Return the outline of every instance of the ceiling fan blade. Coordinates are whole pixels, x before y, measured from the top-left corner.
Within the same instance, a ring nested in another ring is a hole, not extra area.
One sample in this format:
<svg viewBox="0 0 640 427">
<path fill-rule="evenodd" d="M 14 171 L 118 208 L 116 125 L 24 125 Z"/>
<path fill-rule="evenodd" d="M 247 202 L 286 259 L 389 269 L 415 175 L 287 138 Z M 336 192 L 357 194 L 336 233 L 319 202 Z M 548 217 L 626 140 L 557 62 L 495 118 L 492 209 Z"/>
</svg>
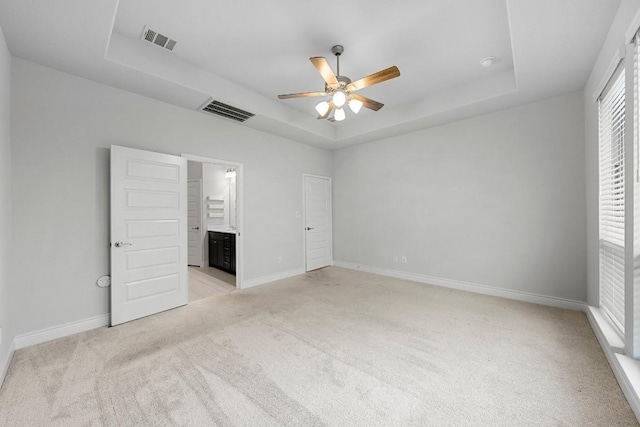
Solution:
<svg viewBox="0 0 640 427">
<path fill-rule="evenodd" d="M 388 68 L 348 84 L 345 88 L 349 91 L 354 91 L 370 86 L 392 79 L 396 77 L 400 76 L 400 72 L 396 65 Z"/>
<path fill-rule="evenodd" d="M 325 81 L 330 88 L 337 89 L 340 85 L 335 75 L 331 69 L 326 58 L 322 57 L 311 57 L 310 60 L 319 73 Z"/>
<path fill-rule="evenodd" d="M 329 116 L 332 111 L 334 107 L 334 105 L 333 101 L 329 101 L 329 107 L 324 115 L 320 115 L 316 118 L 320 120 L 322 119 L 326 119 Z"/>
<path fill-rule="evenodd" d="M 362 96 L 357 94 L 352 93 L 351 96 L 354 99 L 358 100 L 362 102 L 364 107 L 365 107 L 372 110 L 377 111 L 382 108 L 384 104 Z"/>
<path fill-rule="evenodd" d="M 288 99 L 292 98 L 309 97 L 323 96 L 328 95 L 326 92 L 304 92 L 302 93 L 284 94 L 278 95 L 279 100 L 280 99 Z"/>
</svg>

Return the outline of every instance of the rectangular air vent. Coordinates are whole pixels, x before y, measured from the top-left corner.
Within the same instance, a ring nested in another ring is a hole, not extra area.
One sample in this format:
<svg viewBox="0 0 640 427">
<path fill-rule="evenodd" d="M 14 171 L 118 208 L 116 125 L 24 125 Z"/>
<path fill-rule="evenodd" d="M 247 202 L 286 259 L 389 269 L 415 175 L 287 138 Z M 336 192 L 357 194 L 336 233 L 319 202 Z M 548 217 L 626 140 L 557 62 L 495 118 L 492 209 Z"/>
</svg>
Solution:
<svg viewBox="0 0 640 427">
<path fill-rule="evenodd" d="M 142 34 L 141 39 L 147 41 L 171 51 L 173 50 L 177 42 L 147 27 L 145 27 Z"/>
<path fill-rule="evenodd" d="M 243 122 L 250 118 L 254 116 L 255 114 L 246 111 L 215 100 L 211 100 L 200 109 L 205 112 L 206 112 L 241 122 Z"/>
</svg>

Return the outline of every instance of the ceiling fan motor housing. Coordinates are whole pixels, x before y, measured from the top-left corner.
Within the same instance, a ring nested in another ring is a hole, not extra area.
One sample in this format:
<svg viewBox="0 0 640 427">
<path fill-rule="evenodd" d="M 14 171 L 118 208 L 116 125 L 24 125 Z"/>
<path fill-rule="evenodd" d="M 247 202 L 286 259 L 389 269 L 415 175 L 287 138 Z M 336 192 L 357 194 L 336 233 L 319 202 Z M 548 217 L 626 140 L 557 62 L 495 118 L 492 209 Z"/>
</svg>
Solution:
<svg viewBox="0 0 640 427">
<path fill-rule="evenodd" d="M 340 84 L 340 88 L 344 89 L 348 84 L 352 82 L 353 81 L 349 78 L 345 76 L 336 76 L 337 79 Z M 335 90 L 331 88 L 325 82 L 325 91 L 329 93 L 335 91 Z"/>
</svg>

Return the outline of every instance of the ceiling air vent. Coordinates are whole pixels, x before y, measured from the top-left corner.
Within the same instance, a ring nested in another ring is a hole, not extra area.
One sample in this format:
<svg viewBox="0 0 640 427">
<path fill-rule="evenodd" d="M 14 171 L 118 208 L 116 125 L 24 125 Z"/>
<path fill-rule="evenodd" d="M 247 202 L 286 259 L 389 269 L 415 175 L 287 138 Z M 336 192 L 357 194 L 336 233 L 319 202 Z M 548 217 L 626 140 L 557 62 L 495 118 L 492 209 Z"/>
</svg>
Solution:
<svg viewBox="0 0 640 427">
<path fill-rule="evenodd" d="M 254 116 L 254 114 L 229 105 L 215 100 L 211 100 L 200 109 L 205 112 L 206 112 L 241 122 L 243 122 L 250 118 Z"/>
<path fill-rule="evenodd" d="M 177 42 L 174 40 L 170 39 L 166 36 L 159 33 L 147 27 L 145 27 L 142 34 L 141 39 L 147 41 L 164 48 L 170 51 L 172 51 L 175 46 Z"/>
</svg>

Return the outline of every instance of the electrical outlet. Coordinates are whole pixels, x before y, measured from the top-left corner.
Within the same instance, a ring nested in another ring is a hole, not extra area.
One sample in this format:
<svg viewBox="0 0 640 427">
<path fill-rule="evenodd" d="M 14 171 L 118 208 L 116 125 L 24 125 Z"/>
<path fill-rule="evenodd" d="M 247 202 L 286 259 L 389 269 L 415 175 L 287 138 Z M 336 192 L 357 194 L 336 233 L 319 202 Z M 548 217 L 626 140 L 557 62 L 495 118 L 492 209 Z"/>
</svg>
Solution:
<svg viewBox="0 0 640 427">
<path fill-rule="evenodd" d="M 401 261 L 404 264 L 408 263 L 407 262 L 407 258 L 406 256 L 402 256 Z"/>
<path fill-rule="evenodd" d="M 277 261 L 279 264 L 282 263 L 282 255 L 279 255 L 277 259 Z"/>
<path fill-rule="evenodd" d="M 2 343 L 2 326 L 0 326 L 0 346 Z"/>
<path fill-rule="evenodd" d="M 301 213 L 300 211 L 296 211 L 295 214 L 296 217 L 299 218 L 301 217 Z"/>
<path fill-rule="evenodd" d="M 397 263 L 398 261 L 398 255 L 394 255 L 393 258 L 393 262 Z"/>
</svg>

